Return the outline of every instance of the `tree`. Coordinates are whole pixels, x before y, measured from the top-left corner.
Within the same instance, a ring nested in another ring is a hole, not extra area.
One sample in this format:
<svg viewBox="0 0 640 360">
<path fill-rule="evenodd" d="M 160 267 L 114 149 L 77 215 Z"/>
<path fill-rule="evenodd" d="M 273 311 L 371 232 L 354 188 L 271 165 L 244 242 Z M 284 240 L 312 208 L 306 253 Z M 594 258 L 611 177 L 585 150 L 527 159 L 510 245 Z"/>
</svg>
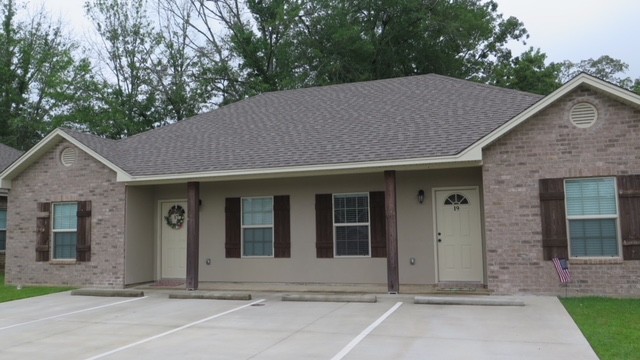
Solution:
<svg viewBox="0 0 640 360">
<path fill-rule="evenodd" d="M 590 58 L 586 60 L 582 60 L 576 63 L 566 60 L 562 64 L 562 72 L 560 76 L 562 81 L 565 82 L 583 72 L 587 73 L 596 77 L 640 94 L 640 78 L 634 80 L 630 77 L 626 77 L 625 74 L 629 68 L 628 64 L 619 59 L 613 58 L 607 55 L 603 55 L 596 59 Z"/>
<path fill-rule="evenodd" d="M 267 91 L 430 73 L 436 73 L 486 82 L 499 62 L 511 59 L 511 53 L 506 45 L 508 41 L 526 39 L 527 33 L 521 22 L 512 17 L 507 19 L 497 12 L 497 3 L 477 0 L 356 0 L 352 1 L 320 0 L 305 2 L 298 0 L 190 0 L 198 21 L 189 21 L 190 26 L 204 40 L 200 42 L 193 38 L 191 45 L 206 56 L 211 82 L 225 103 Z M 174 4 L 181 0 L 160 0 L 166 4 Z"/>
<path fill-rule="evenodd" d="M 298 69 L 302 67 L 298 61 L 295 34 L 302 2 L 298 0 L 220 0 L 216 1 L 200 0 L 190 0 L 198 21 L 189 21 L 190 26 L 201 36 L 190 44 L 203 56 L 201 65 L 208 69 L 204 73 L 209 75 L 209 85 L 221 98 L 221 103 L 229 103 L 246 97 L 265 92 L 299 87 L 306 82 Z M 174 7 L 179 0 L 163 0 L 164 3 Z"/>
<path fill-rule="evenodd" d="M 171 3 L 165 3 L 159 2 L 158 15 L 158 29 L 155 36 L 159 39 L 159 48 L 152 56 L 150 71 L 153 75 L 151 85 L 159 96 L 159 102 L 167 111 L 164 116 L 166 122 L 179 121 L 196 114 L 206 106 L 212 99 L 214 94 L 207 80 L 209 69 L 201 54 L 192 47 L 192 37 L 190 24 L 194 15 L 192 3 L 185 0 L 179 0 Z"/>
<path fill-rule="evenodd" d="M 98 51 L 102 63 L 109 70 L 101 76 L 105 86 L 99 100 L 103 103 L 107 115 L 102 117 L 106 122 L 94 129 L 97 133 L 114 138 L 132 135 L 152 128 L 163 121 L 161 107 L 157 99 L 158 95 L 149 82 L 154 73 L 149 72 L 152 67 L 151 58 L 157 49 L 159 41 L 156 37 L 146 9 L 146 1 L 118 0 L 93 0 L 85 4 L 86 11 L 93 21 L 101 38 L 103 49 Z"/>
<path fill-rule="evenodd" d="M 201 60 L 201 56 L 191 46 L 190 24 L 192 20 L 193 8 L 189 1 L 158 2 L 157 17 L 151 18 L 147 1 L 129 0 L 91 0 L 85 6 L 103 42 L 96 47 L 102 65 L 107 70 L 102 73 L 103 91 L 96 96 L 100 105 L 93 122 L 89 126 L 90 131 L 113 138 L 126 137 L 159 126 L 181 120 L 196 114 L 213 98 L 205 79 L 209 69 Z"/>
<path fill-rule="evenodd" d="M 66 37 L 60 25 L 54 25 L 46 13 L 42 10 L 30 17 L 29 21 L 19 21 L 17 10 L 22 8 L 12 0 L 3 0 L 1 9 L 2 25 L 0 36 L 0 110 L 3 115 L 0 119 L 0 141 L 11 146 L 24 150 L 32 146 L 53 128 L 65 122 L 79 98 L 78 89 L 86 85 L 90 80 L 91 71 L 87 58 L 76 59 L 74 53 L 78 45 Z"/>
<path fill-rule="evenodd" d="M 359 0 L 346 2 L 337 0 L 320 0 L 306 3 L 301 20 L 306 37 L 301 37 L 307 64 L 316 84 L 336 83 L 404 76 L 416 74 L 434 73 L 486 82 L 498 62 L 505 58 L 511 59 L 511 53 L 506 45 L 509 40 L 524 40 L 528 34 L 522 23 L 513 17 L 506 19 L 497 11 L 498 6 L 494 1 L 483 2 L 475 0 L 411 0 L 403 1 L 381 0 Z"/>
<path fill-rule="evenodd" d="M 531 92 L 543 95 L 549 94 L 561 86 L 562 84 L 559 77 L 562 68 L 561 64 L 552 63 L 548 65 L 545 62 L 547 56 L 538 49 L 531 48 L 522 54 L 496 66 L 490 79 L 489 83 L 497 86 Z"/>
</svg>

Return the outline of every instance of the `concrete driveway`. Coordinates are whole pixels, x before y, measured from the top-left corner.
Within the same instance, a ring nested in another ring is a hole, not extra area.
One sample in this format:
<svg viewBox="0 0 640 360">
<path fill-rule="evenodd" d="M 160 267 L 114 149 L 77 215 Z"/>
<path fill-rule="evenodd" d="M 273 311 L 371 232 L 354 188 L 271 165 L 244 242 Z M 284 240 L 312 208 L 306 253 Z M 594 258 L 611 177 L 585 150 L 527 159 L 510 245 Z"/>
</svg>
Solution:
<svg viewBox="0 0 640 360">
<path fill-rule="evenodd" d="M 552 297 L 519 297 L 526 305 L 521 307 L 428 305 L 413 304 L 413 297 L 401 295 L 381 295 L 376 303 L 308 302 L 282 302 L 280 294 L 256 294 L 248 301 L 169 299 L 166 293 L 145 291 L 147 296 L 139 298 L 113 298 L 78 296 L 62 293 L 0 304 L 0 359 L 303 359 L 592 359 L 598 358 L 557 299 Z"/>
</svg>

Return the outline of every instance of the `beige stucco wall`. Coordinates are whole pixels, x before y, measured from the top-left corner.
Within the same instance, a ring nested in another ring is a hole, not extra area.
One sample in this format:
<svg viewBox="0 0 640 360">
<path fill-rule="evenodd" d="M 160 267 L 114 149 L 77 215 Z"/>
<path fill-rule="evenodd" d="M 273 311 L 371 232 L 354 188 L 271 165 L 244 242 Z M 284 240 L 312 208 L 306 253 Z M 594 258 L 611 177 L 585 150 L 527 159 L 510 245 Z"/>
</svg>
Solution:
<svg viewBox="0 0 640 360">
<path fill-rule="evenodd" d="M 67 147 L 74 147 L 64 140 L 48 151 L 13 180 L 8 199 L 8 214 L 6 276 L 6 282 L 10 284 L 47 284 L 81 286 L 124 287 L 124 237 L 125 185 L 117 182 L 115 172 L 77 148 L 77 160 L 71 167 L 64 167 L 59 160 L 60 152 Z M 91 230 L 91 261 L 76 263 L 50 261 L 46 262 L 36 262 L 36 224 L 37 202 L 80 201 L 89 199 L 92 203 Z"/>
<path fill-rule="evenodd" d="M 382 173 L 370 174 L 224 182 L 201 183 L 200 189 L 202 202 L 200 217 L 200 258 L 199 279 L 203 282 L 259 282 L 384 284 L 387 280 L 386 258 L 345 258 L 317 259 L 315 245 L 315 194 L 384 191 L 384 178 Z M 397 172 L 397 183 L 399 270 L 401 284 L 436 284 L 436 271 L 433 220 L 432 189 L 437 188 L 463 186 L 478 186 L 481 194 L 481 171 L 478 167 L 461 169 Z M 225 259 L 225 216 L 224 201 L 228 197 L 265 196 L 289 195 L 291 212 L 291 259 L 259 258 Z M 155 186 L 155 207 L 163 199 L 186 199 L 186 184 Z M 424 189 L 426 197 L 424 204 L 417 203 L 416 195 L 419 189 Z M 415 266 L 408 263 L 411 256 L 416 258 Z M 206 259 L 211 259 L 211 265 L 206 265 Z M 156 214 L 156 228 L 160 218 Z"/>
<path fill-rule="evenodd" d="M 126 240 L 125 257 L 125 280 L 126 284 L 133 284 L 151 281 L 155 280 L 155 269 L 156 241 L 155 222 L 156 216 L 154 187 L 127 186 L 126 191 L 127 196 L 126 201 L 126 232 L 125 236 Z"/>
</svg>

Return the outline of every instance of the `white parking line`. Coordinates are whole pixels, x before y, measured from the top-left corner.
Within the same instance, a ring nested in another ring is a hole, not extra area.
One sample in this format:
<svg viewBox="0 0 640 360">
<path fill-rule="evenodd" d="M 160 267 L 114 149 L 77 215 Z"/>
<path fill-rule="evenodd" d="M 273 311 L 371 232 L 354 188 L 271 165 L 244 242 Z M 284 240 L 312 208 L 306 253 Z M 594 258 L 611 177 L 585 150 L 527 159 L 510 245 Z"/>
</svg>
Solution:
<svg viewBox="0 0 640 360">
<path fill-rule="evenodd" d="M 341 360 L 360 342 L 370 333 L 385 320 L 402 305 L 402 302 L 398 302 L 374 322 L 370 325 L 348 344 L 337 354 L 331 360 Z"/>
<path fill-rule="evenodd" d="M 70 315 L 99 309 L 112 306 L 144 299 L 147 298 L 146 297 L 142 297 L 121 301 L 117 302 L 99 306 L 89 308 L 71 312 L 53 316 L 43 318 L 29 321 L 8 326 L 2 327 L 1 326 L 0 331 L 16 327 L 30 324 L 34 323 L 53 319 Z"/>
<path fill-rule="evenodd" d="M 265 301 L 265 299 L 261 299 L 251 303 L 217 314 L 211 316 L 179 327 L 154 336 L 146 338 L 136 342 L 126 345 L 104 353 L 85 359 L 87 360 L 92 360 L 101 358 L 136 346 L 168 335 L 185 329 L 210 320 L 226 315 L 245 308 Z"/>
</svg>

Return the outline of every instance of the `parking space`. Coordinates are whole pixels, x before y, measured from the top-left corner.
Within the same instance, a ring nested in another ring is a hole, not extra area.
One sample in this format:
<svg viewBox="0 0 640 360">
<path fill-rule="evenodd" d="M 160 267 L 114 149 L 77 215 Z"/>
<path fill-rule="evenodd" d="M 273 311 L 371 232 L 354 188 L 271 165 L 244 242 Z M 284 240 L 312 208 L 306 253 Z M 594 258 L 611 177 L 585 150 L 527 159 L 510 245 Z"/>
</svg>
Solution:
<svg viewBox="0 0 640 360">
<path fill-rule="evenodd" d="M 410 296 L 381 296 L 377 303 L 304 302 L 281 302 L 278 294 L 257 294 L 251 301 L 181 300 L 168 299 L 166 294 L 150 292 L 147 297 L 130 299 L 75 296 L 64 293 L 0 304 L 0 358 L 41 359 L 300 359 L 453 359 L 460 358 L 513 359 L 544 359 L 558 356 L 585 359 L 598 359 L 556 298 L 527 297 L 525 307 L 414 305 Z"/>
</svg>

